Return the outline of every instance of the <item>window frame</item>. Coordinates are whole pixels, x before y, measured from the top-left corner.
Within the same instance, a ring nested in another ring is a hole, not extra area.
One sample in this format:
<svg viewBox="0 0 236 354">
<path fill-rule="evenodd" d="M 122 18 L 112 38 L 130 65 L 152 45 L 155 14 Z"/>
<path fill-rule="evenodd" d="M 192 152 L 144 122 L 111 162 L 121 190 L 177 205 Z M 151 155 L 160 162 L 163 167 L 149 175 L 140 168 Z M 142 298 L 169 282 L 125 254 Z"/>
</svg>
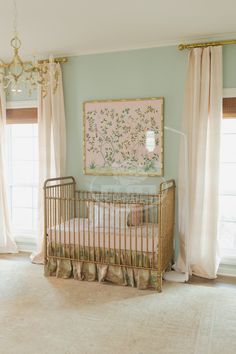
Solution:
<svg viewBox="0 0 236 354">
<path fill-rule="evenodd" d="M 32 111 L 35 115 L 35 108 L 38 113 L 38 102 L 33 100 L 28 101 L 8 101 L 6 107 L 7 111 L 10 110 L 18 109 L 22 112 L 30 112 L 28 119 L 26 119 L 24 123 L 21 117 L 19 121 L 19 124 L 32 124 L 38 122 L 34 119 L 36 118 L 32 119 Z M 23 230 L 18 229 L 14 234 L 14 238 L 17 244 L 19 249 L 22 250 L 31 251 L 35 249 L 36 245 L 36 234 L 29 230 Z M 11 211 L 12 209 L 12 179 L 8 185 L 10 194 L 9 197 L 9 205 Z M 5 123 L 10 124 L 18 124 L 15 120 L 10 120 Z M 7 161 L 8 172 L 10 170 L 9 165 L 9 161 Z M 14 111 L 13 114 L 14 117 Z M 34 186 L 32 187 L 38 187 Z M 33 194 L 33 189 L 32 192 Z"/>
<path fill-rule="evenodd" d="M 236 275 L 235 270 L 233 270 L 236 266 L 236 255 L 234 256 L 223 256 L 221 259 L 221 261 L 219 269 L 218 274 L 232 275 L 234 276 Z M 236 100 L 236 88 L 225 88 L 227 89 L 223 89 L 223 99 L 226 98 L 235 98 Z M 230 119 L 232 118 L 226 117 L 222 117 L 222 119 Z M 223 196 L 220 192 L 219 195 L 219 199 L 222 195 Z M 222 103 L 222 109 L 223 107 L 223 101 Z M 221 221 L 220 219 L 219 222 Z"/>
</svg>

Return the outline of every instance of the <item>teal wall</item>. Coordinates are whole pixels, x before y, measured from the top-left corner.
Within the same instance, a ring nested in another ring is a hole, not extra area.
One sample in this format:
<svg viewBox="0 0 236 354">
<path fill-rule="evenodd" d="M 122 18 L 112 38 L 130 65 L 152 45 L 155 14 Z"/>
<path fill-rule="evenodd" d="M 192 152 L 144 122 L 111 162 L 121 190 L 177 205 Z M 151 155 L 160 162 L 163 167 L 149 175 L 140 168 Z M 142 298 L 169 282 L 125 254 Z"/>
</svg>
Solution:
<svg viewBox="0 0 236 354">
<path fill-rule="evenodd" d="M 236 88 L 236 45 L 229 45 L 231 46 L 227 46 L 223 47 L 223 87 L 226 88 Z"/>
<path fill-rule="evenodd" d="M 82 105 L 83 101 L 97 99 L 108 99 L 154 97 L 164 96 L 164 125 L 180 130 L 182 112 L 184 85 L 187 58 L 186 53 L 180 53 L 175 46 L 160 48 L 91 55 L 69 58 L 69 62 L 63 66 L 63 74 L 66 112 L 67 116 L 67 136 L 68 140 L 67 163 L 67 172 L 75 177 L 82 188 L 96 188 L 100 186 L 125 184 L 126 185 L 151 185 L 155 190 L 162 179 L 155 177 L 119 177 L 99 176 L 95 178 L 83 175 L 83 132 Z M 165 131 L 164 136 L 164 177 L 177 179 L 178 171 L 178 148 L 179 136 L 171 132 Z"/>
</svg>

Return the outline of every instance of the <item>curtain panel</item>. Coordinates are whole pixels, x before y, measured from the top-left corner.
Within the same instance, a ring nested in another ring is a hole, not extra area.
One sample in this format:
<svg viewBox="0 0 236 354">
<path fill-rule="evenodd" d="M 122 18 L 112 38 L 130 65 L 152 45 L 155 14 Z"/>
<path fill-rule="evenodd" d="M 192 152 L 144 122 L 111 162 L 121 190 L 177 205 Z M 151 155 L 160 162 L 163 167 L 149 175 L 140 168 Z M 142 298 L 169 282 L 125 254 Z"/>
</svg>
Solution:
<svg viewBox="0 0 236 354">
<path fill-rule="evenodd" d="M 38 111 L 38 130 L 39 152 L 39 180 L 38 225 L 37 251 L 30 256 L 33 263 L 43 263 L 43 250 L 44 228 L 44 211 L 43 186 L 46 179 L 57 177 L 61 177 L 65 174 L 66 152 L 66 126 L 65 119 L 64 98 L 63 89 L 61 68 L 59 63 L 49 63 L 48 65 L 49 85 L 45 91 L 42 87 L 38 87 L 38 100 L 39 104 Z M 57 82 L 55 79 L 56 76 Z"/>
<path fill-rule="evenodd" d="M 218 209 L 219 187 L 220 143 L 220 132 L 222 113 L 222 47 L 193 48 L 189 54 L 183 123 L 183 131 L 186 137 L 187 145 L 182 144 L 180 150 L 179 195 L 179 229 L 180 251 L 176 266 L 178 270 L 210 279 L 215 278 L 219 264 L 218 235 Z"/>
<path fill-rule="evenodd" d="M 0 253 L 18 253 L 16 244 L 13 239 L 12 233 L 9 216 L 9 210 L 7 196 L 6 169 L 5 154 L 5 137 L 6 115 L 6 101 L 5 94 L 2 83 L 0 81 Z"/>
</svg>

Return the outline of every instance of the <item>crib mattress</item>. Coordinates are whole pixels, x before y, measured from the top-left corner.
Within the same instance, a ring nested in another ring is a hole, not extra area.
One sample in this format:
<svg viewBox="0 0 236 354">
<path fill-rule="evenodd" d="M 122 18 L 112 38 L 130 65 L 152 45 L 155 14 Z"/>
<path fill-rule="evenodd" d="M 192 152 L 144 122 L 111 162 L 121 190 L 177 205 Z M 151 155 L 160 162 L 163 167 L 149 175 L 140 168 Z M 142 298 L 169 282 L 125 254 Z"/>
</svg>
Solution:
<svg viewBox="0 0 236 354">
<path fill-rule="evenodd" d="M 123 229 L 119 229 L 104 227 L 96 227 L 88 221 L 88 218 L 75 218 L 54 227 L 52 227 L 47 230 L 49 242 L 53 244 L 75 245 L 115 249 L 149 252 L 157 251 L 158 243 L 158 224 L 152 223 L 144 224 L 137 226 L 127 227 Z"/>
</svg>

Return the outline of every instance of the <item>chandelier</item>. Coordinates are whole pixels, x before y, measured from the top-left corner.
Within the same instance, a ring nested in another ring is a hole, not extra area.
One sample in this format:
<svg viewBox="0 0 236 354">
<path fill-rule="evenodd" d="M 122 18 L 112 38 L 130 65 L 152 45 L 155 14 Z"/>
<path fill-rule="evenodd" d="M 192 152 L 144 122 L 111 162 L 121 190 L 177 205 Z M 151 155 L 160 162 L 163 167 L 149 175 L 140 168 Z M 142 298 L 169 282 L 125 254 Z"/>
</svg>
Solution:
<svg viewBox="0 0 236 354">
<path fill-rule="evenodd" d="M 14 34 L 12 39 L 10 43 L 13 50 L 13 57 L 10 62 L 5 62 L 0 59 L 0 82 L 2 83 L 3 87 L 7 93 L 14 92 L 21 92 L 23 87 L 28 91 L 29 95 L 39 86 L 41 86 L 44 97 L 46 95 L 48 86 L 53 78 L 53 91 L 55 92 L 57 88 L 59 79 L 59 71 L 55 65 L 53 65 L 49 76 L 49 67 L 48 63 L 66 62 L 68 58 L 56 58 L 55 61 L 52 57 L 48 60 L 43 60 L 25 61 L 20 57 L 19 52 L 21 45 L 21 41 L 19 38 L 17 28 L 17 13 L 16 0 L 13 1 L 14 7 Z M 52 78 L 51 73 L 54 73 Z"/>
</svg>

